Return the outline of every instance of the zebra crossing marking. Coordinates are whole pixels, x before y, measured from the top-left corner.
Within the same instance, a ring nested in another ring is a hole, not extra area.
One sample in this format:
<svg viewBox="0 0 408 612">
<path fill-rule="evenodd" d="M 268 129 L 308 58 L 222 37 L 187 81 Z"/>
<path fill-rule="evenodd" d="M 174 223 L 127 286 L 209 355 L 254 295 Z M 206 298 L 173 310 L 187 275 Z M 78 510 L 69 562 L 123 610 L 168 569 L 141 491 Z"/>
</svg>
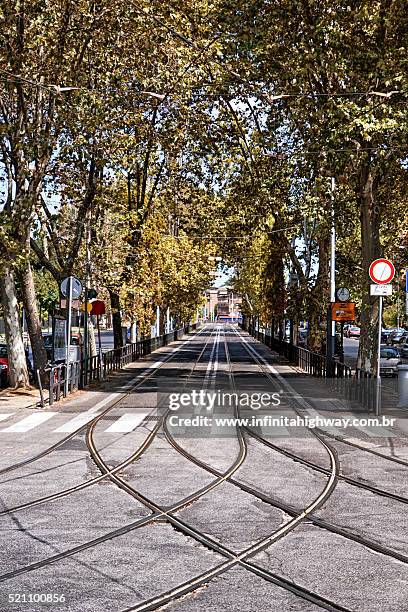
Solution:
<svg viewBox="0 0 408 612">
<path fill-rule="evenodd" d="M 78 415 L 61 426 L 54 430 L 54 433 L 71 433 L 78 429 L 92 420 L 96 416 L 93 414 L 86 413 Z"/>
<path fill-rule="evenodd" d="M 40 413 L 32 414 L 5 429 L 1 430 L 2 433 L 16 432 L 23 433 L 29 431 L 42 424 L 57 414 L 56 412 L 48 412 L 44 413 Z"/>
<path fill-rule="evenodd" d="M 126 413 L 120 417 L 109 427 L 104 431 L 107 433 L 127 433 L 134 430 L 138 425 L 143 422 L 148 415 L 148 413 L 138 413 L 136 414 Z"/>
</svg>

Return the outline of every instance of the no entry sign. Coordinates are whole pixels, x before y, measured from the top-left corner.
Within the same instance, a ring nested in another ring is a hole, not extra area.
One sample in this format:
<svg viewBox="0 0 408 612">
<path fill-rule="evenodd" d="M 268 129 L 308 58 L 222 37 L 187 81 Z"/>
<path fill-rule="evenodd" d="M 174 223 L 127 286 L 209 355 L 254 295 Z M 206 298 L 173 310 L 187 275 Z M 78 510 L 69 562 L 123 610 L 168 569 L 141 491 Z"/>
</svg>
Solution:
<svg viewBox="0 0 408 612">
<path fill-rule="evenodd" d="M 392 262 L 384 258 L 380 258 L 373 261 L 370 265 L 369 270 L 369 274 L 372 281 L 377 284 L 389 284 L 394 277 L 395 273 L 395 268 Z"/>
</svg>

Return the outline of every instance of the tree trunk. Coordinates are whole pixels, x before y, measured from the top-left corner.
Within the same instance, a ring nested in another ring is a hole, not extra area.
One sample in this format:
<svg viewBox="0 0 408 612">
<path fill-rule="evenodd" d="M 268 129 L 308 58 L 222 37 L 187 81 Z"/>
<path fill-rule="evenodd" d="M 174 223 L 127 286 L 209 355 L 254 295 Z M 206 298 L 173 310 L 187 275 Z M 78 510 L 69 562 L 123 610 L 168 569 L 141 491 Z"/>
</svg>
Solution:
<svg viewBox="0 0 408 612">
<path fill-rule="evenodd" d="M 318 239 L 319 255 L 319 266 L 315 284 L 311 289 L 307 301 L 307 310 L 308 328 L 307 343 L 308 349 L 314 352 L 321 352 L 322 345 L 326 343 L 325 338 L 326 332 L 322 330 L 321 325 L 322 321 L 326 319 L 329 299 L 329 250 L 330 240 L 328 234 L 322 230 L 322 236 Z"/>
<path fill-rule="evenodd" d="M 298 333 L 299 323 L 297 319 L 293 320 L 292 321 L 292 340 L 291 338 L 292 343 L 296 346 L 298 345 Z"/>
<path fill-rule="evenodd" d="M 89 342 L 89 356 L 94 358 L 97 354 L 96 342 L 95 335 L 95 330 L 93 324 L 91 320 L 90 319 L 88 324 Z"/>
<path fill-rule="evenodd" d="M 42 381 L 45 382 L 45 375 L 44 373 L 47 362 L 47 356 L 42 335 L 41 323 L 38 311 L 37 304 L 36 293 L 32 271 L 29 261 L 20 275 L 22 296 L 30 341 L 33 355 L 33 367 L 34 371 L 39 370 Z"/>
<path fill-rule="evenodd" d="M 8 346 L 9 378 L 11 387 L 29 387 L 29 378 L 24 347 L 20 326 L 18 304 L 14 280 L 12 272 L 10 268 L 4 266 L 4 273 L 0 280 L 1 290 L 1 297 L 5 327 L 6 342 Z"/>
<path fill-rule="evenodd" d="M 363 280 L 362 285 L 362 302 L 360 322 L 361 330 L 357 367 L 373 372 L 376 368 L 377 356 L 377 348 L 378 298 L 370 297 L 370 281 L 368 272 L 370 263 L 375 259 L 381 257 L 381 250 L 379 230 L 380 222 L 380 207 L 375 203 L 374 192 L 374 181 L 369 161 L 362 168 L 360 173 L 359 194 L 361 230 L 361 255 Z"/>
<path fill-rule="evenodd" d="M 132 320 L 130 330 L 130 342 L 133 344 L 137 342 L 137 325 L 136 321 Z"/>
<path fill-rule="evenodd" d="M 120 299 L 119 294 L 110 289 L 109 288 L 109 293 L 111 305 L 112 319 L 113 330 L 114 338 L 114 348 L 119 348 L 123 347 L 122 323 L 121 318 L 120 303 Z"/>
</svg>

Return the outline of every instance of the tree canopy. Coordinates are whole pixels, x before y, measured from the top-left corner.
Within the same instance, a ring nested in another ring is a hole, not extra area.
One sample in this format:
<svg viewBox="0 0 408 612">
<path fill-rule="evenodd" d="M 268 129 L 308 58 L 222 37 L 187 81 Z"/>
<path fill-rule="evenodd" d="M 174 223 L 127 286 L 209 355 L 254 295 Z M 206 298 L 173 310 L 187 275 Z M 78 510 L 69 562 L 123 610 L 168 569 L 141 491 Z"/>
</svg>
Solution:
<svg viewBox="0 0 408 612">
<path fill-rule="evenodd" d="M 336 226 L 338 283 L 348 286 L 357 304 L 362 331 L 358 364 L 369 371 L 375 364 L 377 303 L 369 294 L 368 264 L 382 254 L 395 259 L 400 270 L 408 266 L 407 247 L 407 13 L 403 0 L 341 2 L 301 0 L 263 0 L 178 2 L 95 0 L 1 0 L 0 5 L 0 163 L 3 188 L 0 212 L 0 258 L 2 265 L 2 302 L 16 385 L 28 380 L 21 354 L 21 330 L 15 314 L 20 289 L 37 368 L 45 366 L 38 304 L 44 310 L 44 280 L 57 282 L 74 271 L 83 279 L 88 276 L 109 299 L 115 315 L 115 343 L 121 344 L 120 315 L 139 322 L 141 331 L 148 333 L 158 305 L 182 322 L 192 317 L 210 281 L 214 254 L 235 268 L 235 288 L 243 294 L 243 312 L 267 322 L 286 319 L 310 321 L 310 347 L 318 350 L 329 297 L 329 254 L 331 225 Z"/>
</svg>

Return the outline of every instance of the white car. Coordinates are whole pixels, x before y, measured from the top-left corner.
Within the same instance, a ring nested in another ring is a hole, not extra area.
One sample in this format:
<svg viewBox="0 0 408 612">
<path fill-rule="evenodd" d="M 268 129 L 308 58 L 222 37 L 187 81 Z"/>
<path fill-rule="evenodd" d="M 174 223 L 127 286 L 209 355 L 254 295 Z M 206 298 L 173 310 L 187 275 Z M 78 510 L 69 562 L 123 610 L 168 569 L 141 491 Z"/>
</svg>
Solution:
<svg viewBox="0 0 408 612">
<path fill-rule="evenodd" d="M 398 366 L 402 363 L 399 352 L 395 348 L 387 346 L 381 346 L 380 353 L 380 375 L 389 376 L 398 376 Z"/>
</svg>

